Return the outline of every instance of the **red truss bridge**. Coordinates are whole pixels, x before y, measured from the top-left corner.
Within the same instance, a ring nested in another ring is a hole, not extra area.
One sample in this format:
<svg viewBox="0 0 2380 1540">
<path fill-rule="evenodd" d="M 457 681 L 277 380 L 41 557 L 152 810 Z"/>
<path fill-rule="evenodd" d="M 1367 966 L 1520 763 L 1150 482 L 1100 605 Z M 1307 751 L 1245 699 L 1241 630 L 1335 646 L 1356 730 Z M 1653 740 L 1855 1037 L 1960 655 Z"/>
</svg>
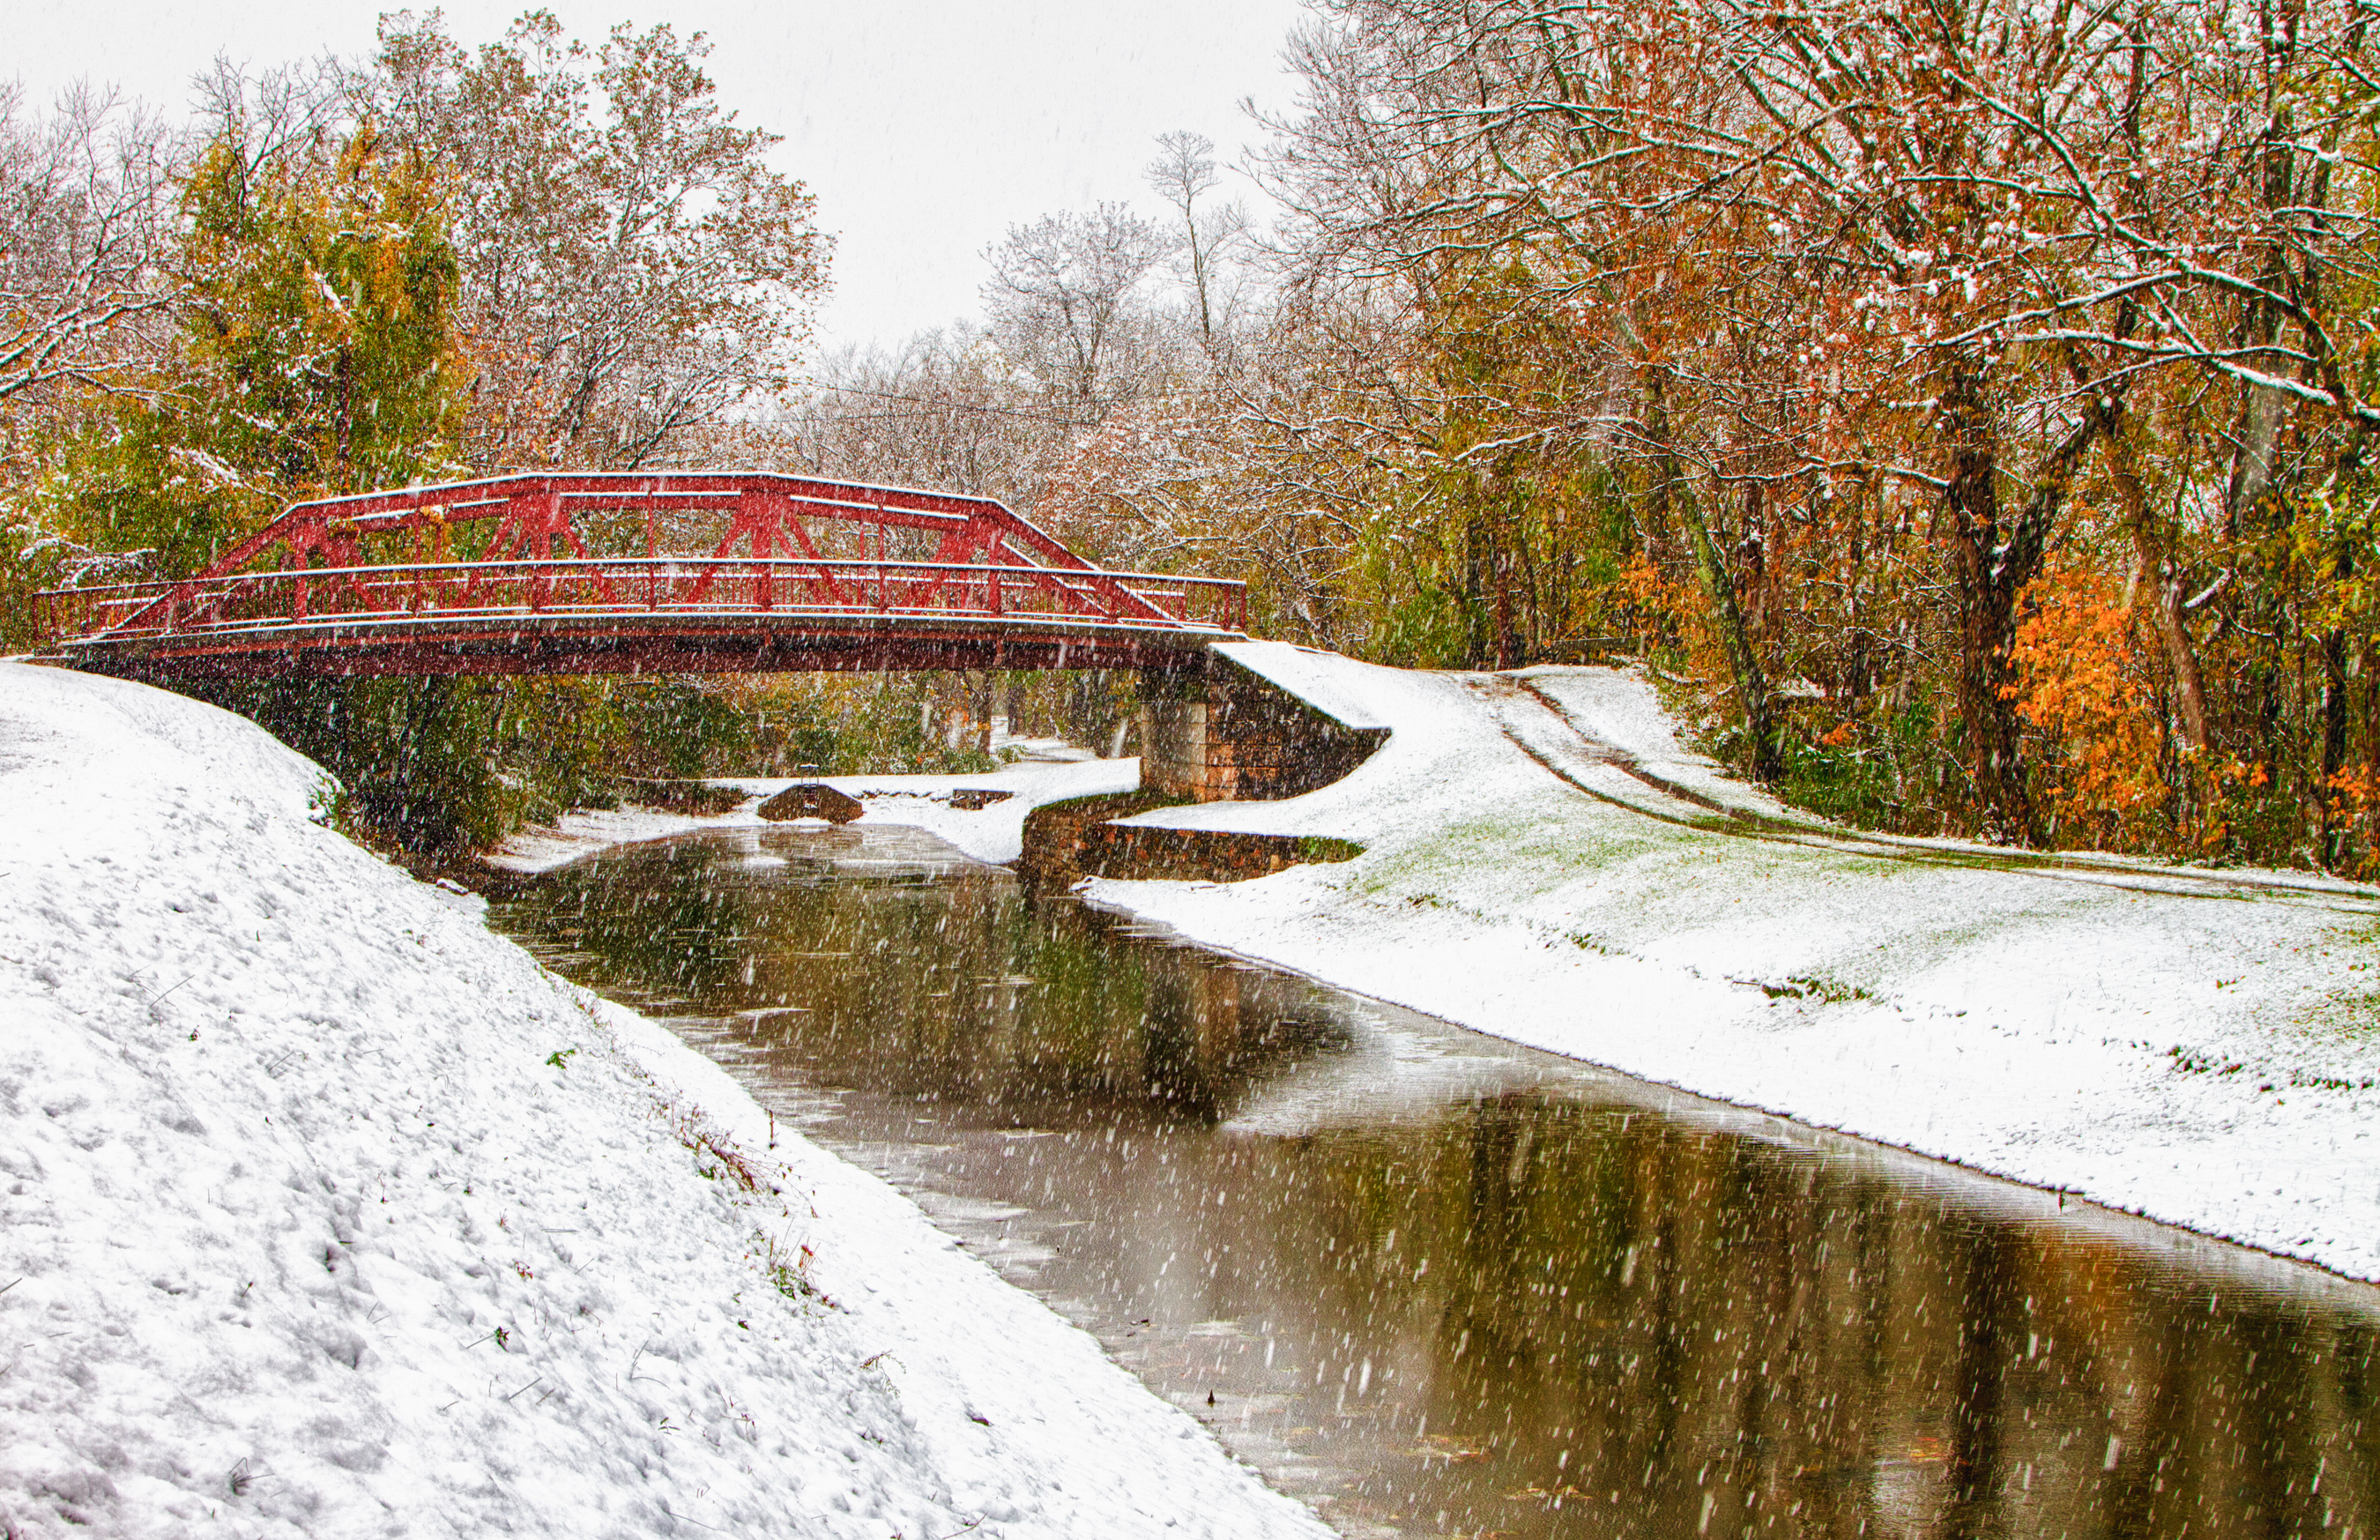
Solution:
<svg viewBox="0 0 2380 1540">
<path fill-rule="evenodd" d="M 345 676 L 879 669 L 1163 667 L 1191 664 L 1207 643 L 1237 637 L 1245 624 L 1245 586 L 1235 581 L 1101 570 L 993 500 L 770 474 L 709 473 L 519 475 L 301 503 L 189 579 L 42 593 L 39 615 L 57 658 L 94 671 L 137 676 Z"/>
</svg>

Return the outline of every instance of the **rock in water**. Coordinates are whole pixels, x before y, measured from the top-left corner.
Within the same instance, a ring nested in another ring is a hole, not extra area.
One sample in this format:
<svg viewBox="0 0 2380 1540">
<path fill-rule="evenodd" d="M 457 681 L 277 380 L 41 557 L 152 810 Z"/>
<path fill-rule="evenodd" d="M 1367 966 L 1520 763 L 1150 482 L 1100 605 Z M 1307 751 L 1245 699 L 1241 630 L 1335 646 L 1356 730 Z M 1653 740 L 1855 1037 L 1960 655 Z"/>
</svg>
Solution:
<svg viewBox="0 0 2380 1540">
<path fill-rule="evenodd" d="M 789 821 L 801 819 L 820 819 L 839 824 L 857 819 L 865 810 L 858 801 L 821 782 L 803 782 L 792 786 L 761 803 L 757 810 L 760 818 L 772 821 Z"/>
</svg>

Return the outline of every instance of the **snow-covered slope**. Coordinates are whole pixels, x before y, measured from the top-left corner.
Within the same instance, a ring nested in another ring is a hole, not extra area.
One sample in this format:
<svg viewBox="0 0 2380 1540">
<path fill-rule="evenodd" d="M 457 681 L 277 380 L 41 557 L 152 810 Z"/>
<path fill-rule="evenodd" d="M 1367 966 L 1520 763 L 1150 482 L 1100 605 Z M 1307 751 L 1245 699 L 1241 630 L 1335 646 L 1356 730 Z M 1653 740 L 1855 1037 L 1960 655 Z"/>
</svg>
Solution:
<svg viewBox="0 0 2380 1540">
<path fill-rule="evenodd" d="M 141 686 L 0 662 L 0 1531 L 18 1535 L 613 1535 L 1026 1536 L 1327 1534 L 1056 1316 L 955 1249 L 885 1184 L 770 1126 L 744 1092 L 657 1026 L 561 983 L 481 926 L 478 902 L 417 883 L 309 819 L 319 772 L 242 720 Z"/>
<path fill-rule="evenodd" d="M 1230 885 L 1096 880 L 1092 896 L 1162 921 L 1196 939 L 1525 1043 L 2093 1198 L 2371 1278 L 2380 1274 L 2380 893 L 2304 874 L 2204 872 L 2105 855 L 2034 860 L 1955 842 L 1884 840 L 1830 829 L 1730 780 L 1683 746 L 1643 679 L 1609 669 L 1541 669 L 1511 675 L 1416 674 L 1267 643 L 1224 649 L 1249 668 L 1394 729 L 1389 744 L 1348 779 L 1293 801 L 1157 809 L 1129 822 L 1349 837 L 1368 846 L 1362 857 Z"/>
</svg>

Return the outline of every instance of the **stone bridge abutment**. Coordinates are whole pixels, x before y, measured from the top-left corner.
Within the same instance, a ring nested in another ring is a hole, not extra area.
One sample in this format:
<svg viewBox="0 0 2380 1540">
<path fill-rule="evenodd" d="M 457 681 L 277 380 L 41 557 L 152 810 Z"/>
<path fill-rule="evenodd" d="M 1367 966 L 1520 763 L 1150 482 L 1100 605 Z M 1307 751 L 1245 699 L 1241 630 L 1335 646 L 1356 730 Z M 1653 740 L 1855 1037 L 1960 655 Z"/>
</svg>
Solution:
<svg viewBox="0 0 2380 1540">
<path fill-rule="evenodd" d="M 1301 795 L 1343 778 L 1367 758 L 1388 737 L 1388 728 L 1348 720 L 1232 658 L 1223 649 L 1208 648 L 1191 667 L 1148 673 L 1141 719 L 1143 790 L 1192 801 L 1276 800 Z"/>
</svg>

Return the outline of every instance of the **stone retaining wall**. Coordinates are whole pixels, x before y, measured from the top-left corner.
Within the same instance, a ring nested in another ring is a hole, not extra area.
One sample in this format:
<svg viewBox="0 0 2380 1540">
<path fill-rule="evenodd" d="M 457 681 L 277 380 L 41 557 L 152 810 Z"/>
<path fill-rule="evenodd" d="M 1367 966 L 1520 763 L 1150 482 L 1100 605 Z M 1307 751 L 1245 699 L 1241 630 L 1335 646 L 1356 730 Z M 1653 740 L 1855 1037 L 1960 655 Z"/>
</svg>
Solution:
<svg viewBox="0 0 2380 1540">
<path fill-rule="evenodd" d="M 1127 825 L 1105 822 L 1087 830 L 1082 851 L 1083 875 L 1139 879 L 1171 879 L 1229 882 L 1269 875 L 1294 865 L 1347 861 L 1363 852 L 1354 842 L 1319 837 Z"/>
<path fill-rule="evenodd" d="M 1124 825 L 1111 821 L 1155 807 L 1182 805 L 1186 799 L 1177 794 L 1144 792 L 1079 798 L 1038 806 L 1026 816 L 1019 870 L 1031 886 L 1041 889 L 1063 888 L 1087 876 L 1233 881 L 1267 875 L 1301 863 L 1347 861 L 1362 852 L 1354 842 L 1319 837 Z"/>
<path fill-rule="evenodd" d="M 1143 786 L 1195 801 L 1284 799 L 1305 794 L 1345 777 L 1387 740 L 1388 728 L 1348 726 L 1243 666 L 1210 653 L 1200 669 L 1150 677 L 1142 718 Z"/>
</svg>

